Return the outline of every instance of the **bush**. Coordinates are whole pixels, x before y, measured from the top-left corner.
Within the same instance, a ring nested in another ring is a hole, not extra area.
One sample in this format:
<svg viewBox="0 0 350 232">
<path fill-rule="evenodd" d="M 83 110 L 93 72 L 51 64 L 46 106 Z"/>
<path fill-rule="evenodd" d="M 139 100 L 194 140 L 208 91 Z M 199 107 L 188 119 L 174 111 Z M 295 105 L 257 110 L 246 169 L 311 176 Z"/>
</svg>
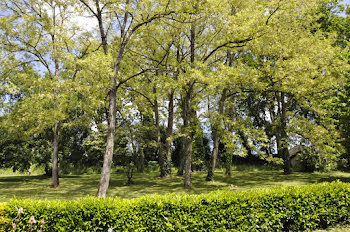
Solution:
<svg viewBox="0 0 350 232">
<path fill-rule="evenodd" d="M 312 230 L 318 228 L 325 228 L 331 225 L 349 222 L 350 184 L 335 182 L 298 187 L 276 188 L 264 190 L 239 192 L 219 191 L 204 195 L 179 195 L 173 194 L 161 196 L 155 195 L 128 200 L 107 198 L 85 198 L 78 201 L 51 201 L 11 200 L 6 206 L 6 215 L 10 222 L 16 221 L 18 231 L 30 231 L 29 219 L 33 216 L 38 222 L 42 219 L 46 222 L 42 231 L 108 231 L 109 227 L 116 231 L 295 231 Z M 23 206 L 23 212 L 19 218 L 17 216 L 18 210 Z"/>
<path fill-rule="evenodd" d="M 7 204 L 5 203 L 0 203 L 0 232 L 3 232 L 9 228 L 11 223 L 10 221 L 11 220 L 7 218 L 6 215 Z"/>
</svg>

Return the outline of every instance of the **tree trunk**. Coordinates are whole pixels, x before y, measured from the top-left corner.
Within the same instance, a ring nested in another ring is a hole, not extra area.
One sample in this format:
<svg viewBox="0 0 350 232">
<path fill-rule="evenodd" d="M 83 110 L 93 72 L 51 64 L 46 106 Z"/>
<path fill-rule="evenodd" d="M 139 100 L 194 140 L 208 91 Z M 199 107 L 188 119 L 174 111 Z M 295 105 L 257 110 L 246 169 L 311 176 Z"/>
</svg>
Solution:
<svg viewBox="0 0 350 232">
<path fill-rule="evenodd" d="M 225 170 L 225 175 L 227 176 L 231 176 L 231 172 L 232 160 L 232 154 L 226 154 Z"/>
<path fill-rule="evenodd" d="M 206 181 L 212 181 L 214 177 L 214 173 L 216 166 L 216 164 L 218 156 L 218 149 L 220 140 L 219 138 L 218 131 L 215 129 L 214 128 L 213 135 L 213 149 L 211 158 L 210 163 L 211 164 L 208 170 L 207 177 L 206 176 Z"/>
<path fill-rule="evenodd" d="M 101 12 L 100 4 L 99 0 L 95 0 L 95 5 L 97 13 L 96 15 L 98 22 L 99 27 L 100 35 L 101 40 L 103 49 L 105 54 L 106 54 L 107 56 L 108 52 L 107 35 L 106 34 L 103 25 L 102 10 Z"/>
<path fill-rule="evenodd" d="M 114 87 L 110 92 L 109 97 L 110 97 L 108 118 L 109 118 L 108 122 L 107 143 L 104 158 L 102 171 L 97 196 L 106 197 L 107 192 L 109 185 L 110 176 L 114 150 L 115 129 L 116 123 L 116 93 L 117 89 Z"/>
<path fill-rule="evenodd" d="M 29 175 L 33 174 L 32 173 L 33 164 L 32 161 L 29 161 L 29 166 L 27 170 L 27 174 Z M 33 147 L 32 146 L 31 153 L 31 159 L 34 159 L 35 152 L 35 148 Z M 34 144 L 33 146 L 35 146 Z"/>
<path fill-rule="evenodd" d="M 185 137 L 181 137 L 181 146 L 179 161 L 180 161 L 179 164 L 177 175 L 178 176 L 183 176 L 185 163 Z"/>
<path fill-rule="evenodd" d="M 232 163 L 233 153 L 227 153 L 226 151 L 226 155 L 225 168 L 225 175 L 227 176 L 231 176 L 231 169 Z M 232 103 L 229 107 L 228 110 L 228 115 L 231 121 L 233 121 L 236 116 L 236 96 L 233 96 Z M 232 124 L 229 124 L 228 126 L 228 130 L 230 134 L 233 134 L 234 132 L 234 128 Z M 231 152 L 233 152 L 232 150 Z"/>
<path fill-rule="evenodd" d="M 184 123 L 185 139 L 184 149 L 185 153 L 185 171 L 184 184 L 185 188 L 192 188 L 191 172 L 192 152 L 193 130 L 191 126 L 191 122 L 193 110 L 192 109 L 193 92 L 195 81 L 190 81 L 187 85 L 187 92 L 184 101 L 183 119 Z M 190 33 L 190 59 L 191 67 L 194 68 L 195 54 L 195 26 L 192 22 Z"/>
<path fill-rule="evenodd" d="M 291 173 L 291 162 L 288 147 L 288 139 L 287 135 L 283 129 L 281 129 L 278 131 L 280 134 L 280 136 L 276 136 L 277 140 L 277 147 L 279 158 L 280 156 L 283 160 L 283 166 L 284 174 L 286 174 L 287 175 Z"/>
<path fill-rule="evenodd" d="M 137 168 L 137 172 L 142 173 L 144 172 L 144 166 L 145 166 L 144 164 L 145 160 L 144 156 L 144 152 L 143 148 L 140 148 L 139 152 L 137 153 L 136 162 L 135 161 Z"/>
<path fill-rule="evenodd" d="M 60 126 L 60 122 L 56 121 L 54 125 L 54 133 L 53 144 L 52 163 L 52 182 L 51 187 L 55 188 L 58 187 L 59 183 L 58 166 L 58 154 L 59 144 Z M 59 62 L 58 58 L 54 58 L 55 68 L 55 77 L 57 80 L 60 74 L 59 63 Z M 56 88 L 54 90 L 54 109 L 58 111 L 57 98 L 57 93 L 58 95 Z M 52 35 L 52 39 L 54 47 L 54 51 L 56 48 L 55 41 L 55 37 L 56 36 Z"/>
<path fill-rule="evenodd" d="M 214 177 L 214 172 L 216 167 L 216 163 L 218 158 L 218 154 L 220 139 L 219 131 L 221 126 L 221 115 L 223 114 L 224 108 L 224 103 L 226 99 L 226 94 L 227 90 L 226 87 L 223 91 L 223 92 L 219 101 L 219 105 L 218 109 L 219 117 L 216 118 L 212 126 L 213 134 L 213 149 L 211 159 L 211 165 L 209 169 L 208 168 L 208 173 L 206 179 L 208 181 L 212 181 Z"/>
<path fill-rule="evenodd" d="M 168 122 L 166 134 L 166 165 L 165 172 L 166 170 L 165 176 L 170 176 L 171 174 L 171 157 L 172 153 L 171 149 L 172 139 L 173 130 L 174 112 L 174 91 L 173 89 L 169 95 L 168 114 Z"/>
<path fill-rule="evenodd" d="M 185 157 L 185 171 L 184 182 L 184 186 L 187 188 L 192 188 L 191 172 L 192 156 L 192 138 L 186 138 L 185 151 L 186 156 Z"/>
<path fill-rule="evenodd" d="M 121 30 L 121 43 L 119 48 L 118 55 L 115 61 L 114 66 L 114 74 L 110 81 L 109 103 L 108 120 L 108 124 L 107 141 L 102 171 L 98 189 L 97 196 L 106 197 L 109 184 L 112 163 L 113 159 L 114 147 L 115 132 L 116 120 L 116 97 L 117 91 L 120 85 L 126 81 L 122 82 L 122 81 L 117 84 L 117 77 L 119 74 L 119 70 L 121 62 L 123 58 L 125 49 L 127 42 L 125 31 L 126 26 L 128 18 L 128 12 L 126 12 L 124 17 L 124 21 Z M 129 1 L 127 0 L 127 5 Z"/>
<path fill-rule="evenodd" d="M 185 137 L 184 138 L 184 153 L 185 163 L 184 167 L 185 171 L 184 182 L 184 186 L 187 188 L 192 188 L 191 172 L 192 156 L 192 150 L 193 132 L 191 126 L 192 113 L 193 113 L 192 107 L 192 103 L 193 89 L 194 82 L 191 82 L 189 85 L 188 91 L 184 100 L 183 118 L 184 124 Z"/>
<path fill-rule="evenodd" d="M 285 94 L 282 92 L 277 94 L 278 109 L 279 123 L 276 134 L 277 146 L 279 157 L 283 158 L 284 163 L 283 168 L 286 175 L 291 173 L 291 163 L 288 146 L 288 136 L 286 130 L 287 126 L 286 119 L 287 121 L 286 114 L 286 103 Z"/>
<path fill-rule="evenodd" d="M 156 137 L 157 149 L 158 157 L 160 169 L 160 177 L 165 177 L 166 175 L 166 164 L 165 159 L 162 148 L 161 133 L 160 128 L 160 124 L 159 111 L 157 97 L 155 97 L 154 104 L 153 104 L 155 119 L 155 125 L 157 132 L 157 139 Z M 157 89 L 156 86 L 154 86 L 153 91 L 154 95 L 155 94 L 157 93 Z"/>
<path fill-rule="evenodd" d="M 281 111 L 282 109 L 281 116 L 281 130 L 282 146 L 282 150 L 284 161 L 284 174 L 290 174 L 291 172 L 291 163 L 288 146 L 288 136 L 286 130 L 287 129 L 286 114 L 287 109 L 286 108 L 286 102 L 285 95 L 282 91 L 281 93 Z"/>
<path fill-rule="evenodd" d="M 58 166 L 58 151 L 59 141 L 60 127 L 60 123 L 58 122 L 57 121 L 54 125 L 54 135 L 53 144 L 52 163 L 52 182 L 51 187 L 55 188 L 58 187 L 59 183 Z"/>
</svg>

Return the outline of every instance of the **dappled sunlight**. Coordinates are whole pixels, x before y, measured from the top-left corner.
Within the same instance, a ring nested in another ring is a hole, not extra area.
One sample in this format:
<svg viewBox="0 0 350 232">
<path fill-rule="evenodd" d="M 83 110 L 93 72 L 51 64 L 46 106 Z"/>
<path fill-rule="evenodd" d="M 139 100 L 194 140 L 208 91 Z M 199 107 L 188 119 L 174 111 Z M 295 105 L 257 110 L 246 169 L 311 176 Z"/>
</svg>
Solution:
<svg viewBox="0 0 350 232">
<path fill-rule="evenodd" d="M 275 186 L 292 186 L 323 182 L 330 182 L 338 180 L 345 182 L 350 182 L 350 173 L 341 172 L 311 173 L 304 173 L 296 172 L 289 175 L 284 175 L 282 171 L 274 170 L 263 170 L 249 168 L 245 170 L 241 170 L 234 168 L 230 177 L 224 175 L 224 169 L 219 169 L 216 171 L 214 181 L 204 182 L 207 172 L 192 172 L 193 189 L 185 189 L 183 186 L 183 178 L 175 175 L 167 178 L 160 178 L 159 173 L 155 171 L 143 173 L 135 173 L 133 180 L 134 184 L 130 185 L 126 185 L 127 179 L 124 173 L 120 172 L 115 172 L 111 174 L 110 187 L 108 193 L 109 197 L 133 198 L 149 194 L 185 193 L 190 194 L 202 194 L 221 189 L 236 191 L 246 190 L 256 188 L 267 188 Z M 16 175 L 0 175 L 0 201 L 7 201 L 12 198 L 51 199 L 55 199 L 70 200 L 88 196 L 95 196 L 97 191 L 100 174 L 80 175 L 65 175 L 60 178 L 60 184 L 58 188 L 50 188 L 51 178 L 40 175 L 32 175 L 18 174 Z"/>
</svg>

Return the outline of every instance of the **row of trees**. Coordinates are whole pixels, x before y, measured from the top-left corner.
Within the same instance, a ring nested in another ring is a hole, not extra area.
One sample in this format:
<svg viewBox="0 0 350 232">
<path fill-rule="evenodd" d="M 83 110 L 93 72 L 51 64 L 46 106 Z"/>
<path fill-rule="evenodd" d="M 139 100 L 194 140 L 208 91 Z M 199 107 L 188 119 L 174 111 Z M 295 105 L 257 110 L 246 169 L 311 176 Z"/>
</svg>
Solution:
<svg viewBox="0 0 350 232">
<path fill-rule="evenodd" d="M 68 1 L 54 0 L 2 0 L 0 4 L 0 63 L 2 107 L 0 122 L 2 166 L 27 169 L 33 164 L 45 164 L 49 170 L 48 160 L 51 160 L 52 186 L 57 187 L 59 183 L 59 165 L 63 170 L 70 166 L 103 167 L 97 196 L 106 196 L 112 164 L 128 166 L 133 162 L 140 172 L 148 161 L 158 160 L 161 178 L 171 175 L 171 167 L 175 164 L 184 175 L 184 187 L 192 187 L 191 170 L 205 166 L 208 171 L 207 180 L 212 180 L 219 155 L 226 164 L 228 175 L 233 157 L 249 155 L 271 162 L 282 161 L 285 175 L 291 172 L 291 148 L 299 147 L 316 157 L 316 164 L 325 167 L 348 150 L 348 126 L 349 110 L 347 74 L 347 61 L 348 19 L 337 14 L 345 8 L 336 1 L 273 0 L 269 1 L 241 0 L 174 1 L 170 0 L 72 0 Z"/>
</svg>

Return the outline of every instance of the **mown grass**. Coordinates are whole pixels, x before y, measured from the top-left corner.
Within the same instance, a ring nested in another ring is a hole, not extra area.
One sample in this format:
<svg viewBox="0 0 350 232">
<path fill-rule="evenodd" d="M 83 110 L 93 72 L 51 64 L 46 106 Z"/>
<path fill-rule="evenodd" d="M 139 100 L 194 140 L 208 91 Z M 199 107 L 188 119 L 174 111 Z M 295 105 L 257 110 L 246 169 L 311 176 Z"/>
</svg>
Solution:
<svg viewBox="0 0 350 232">
<path fill-rule="evenodd" d="M 336 226 L 325 229 L 321 230 L 317 230 L 314 232 L 350 232 L 350 225 L 338 225 Z"/>
<path fill-rule="evenodd" d="M 226 177 L 223 170 L 217 170 L 215 174 L 215 180 L 211 182 L 205 182 L 206 172 L 196 172 L 192 173 L 193 183 L 193 189 L 187 190 L 183 188 L 183 177 L 173 176 L 166 178 L 159 178 L 159 171 L 153 171 L 134 174 L 134 185 L 126 185 L 126 177 L 124 172 L 120 170 L 115 170 L 112 172 L 108 196 L 113 197 L 132 198 L 155 193 L 161 194 L 170 193 L 179 193 L 184 192 L 192 194 L 199 194 L 221 189 L 229 189 L 235 191 L 245 190 L 255 188 L 267 188 L 279 185 L 285 186 L 310 184 L 319 182 L 339 180 L 345 182 L 350 182 L 350 173 L 338 172 L 316 173 L 304 173 L 296 172 L 290 175 L 283 175 L 282 171 L 278 170 L 263 169 L 256 167 L 233 167 L 232 177 Z M 99 174 L 73 175 L 65 175 L 60 177 L 60 184 L 58 188 L 50 188 L 51 179 L 45 176 L 38 174 L 29 175 L 25 174 L 12 173 L 5 171 L 0 174 L 0 201 L 7 201 L 12 198 L 48 199 L 71 200 L 80 198 L 89 195 L 93 197 L 96 193 L 100 175 Z"/>
</svg>

